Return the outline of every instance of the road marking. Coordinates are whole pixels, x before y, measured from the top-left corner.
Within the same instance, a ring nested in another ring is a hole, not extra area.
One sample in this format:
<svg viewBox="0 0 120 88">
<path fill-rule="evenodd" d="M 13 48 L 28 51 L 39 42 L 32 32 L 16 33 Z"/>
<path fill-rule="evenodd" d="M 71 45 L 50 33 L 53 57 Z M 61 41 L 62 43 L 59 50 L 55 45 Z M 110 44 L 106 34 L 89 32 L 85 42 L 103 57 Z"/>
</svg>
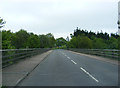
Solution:
<svg viewBox="0 0 120 88">
<path fill-rule="evenodd" d="M 75 61 L 71 60 L 74 64 L 77 64 Z"/>
<path fill-rule="evenodd" d="M 23 78 L 21 78 L 17 80 L 19 81 L 16 82 L 17 85 Z"/>
<path fill-rule="evenodd" d="M 67 56 L 68 60 L 69 59 L 71 58 Z"/>
<path fill-rule="evenodd" d="M 83 68 L 81 66 L 80 69 L 88 75 L 94 80 L 97 82 L 100 82 L 88 72 Z"/>
<path fill-rule="evenodd" d="M 70 59 L 65 53 L 61 53 L 64 55 L 68 58 Z"/>
<path fill-rule="evenodd" d="M 65 55 L 66 57 L 68 56 L 66 55 Z"/>
</svg>

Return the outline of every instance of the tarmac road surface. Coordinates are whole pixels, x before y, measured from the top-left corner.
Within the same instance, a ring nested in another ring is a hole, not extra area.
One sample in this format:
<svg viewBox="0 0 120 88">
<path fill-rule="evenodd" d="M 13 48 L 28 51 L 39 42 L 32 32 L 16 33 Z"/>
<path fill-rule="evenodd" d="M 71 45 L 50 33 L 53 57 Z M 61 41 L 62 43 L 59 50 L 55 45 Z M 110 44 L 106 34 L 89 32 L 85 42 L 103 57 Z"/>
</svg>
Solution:
<svg viewBox="0 0 120 88">
<path fill-rule="evenodd" d="M 18 86 L 117 86 L 118 84 L 118 65 L 106 62 L 100 60 L 94 59 L 90 57 L 80 55 L 67 51 L 69 50 L 64 50 L 60 49 L 58 50 L 53 50 L 53 52 L 47 57 L 37 66 L 35 70 L 34 70 L 22 81 L 21 82 Z"/>
</svg>

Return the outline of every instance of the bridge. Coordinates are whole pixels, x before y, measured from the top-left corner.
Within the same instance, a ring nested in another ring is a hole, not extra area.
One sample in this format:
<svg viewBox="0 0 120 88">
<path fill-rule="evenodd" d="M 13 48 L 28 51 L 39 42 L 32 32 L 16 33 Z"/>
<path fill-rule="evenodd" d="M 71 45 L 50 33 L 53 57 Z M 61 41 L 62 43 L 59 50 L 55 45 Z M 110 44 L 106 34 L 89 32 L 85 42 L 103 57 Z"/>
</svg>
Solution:
<svg viewBox="0 0 120 88">
<path fill-rule="evenodd" d="M 45 49 L 40 48 L 36 49 L 17 49 L 5 50 L 1 50 L 3 56 L 2 59 L 3 73 L 2 71 L 3 79 L 3 85 L 6 86 L 117 86 L 119 85 L 118 78 L 118 64 L 120 56 L 119 55 L 120 50 L 100 49 L 51 49 L 49 48 Z"/>
</svg>

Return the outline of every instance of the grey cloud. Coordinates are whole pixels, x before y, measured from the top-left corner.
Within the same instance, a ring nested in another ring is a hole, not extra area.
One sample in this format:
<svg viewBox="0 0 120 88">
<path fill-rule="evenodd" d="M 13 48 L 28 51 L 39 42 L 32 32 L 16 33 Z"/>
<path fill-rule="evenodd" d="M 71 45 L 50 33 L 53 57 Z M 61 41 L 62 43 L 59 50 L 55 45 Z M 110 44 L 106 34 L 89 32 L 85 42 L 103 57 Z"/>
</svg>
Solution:
<svg viewBox="0 0 120 88">
<path fill-rule="evenodd" d="M 96 31 L 101 30 L 105 31 L 108 29 L 115 29 L 112 31 L 107 31 L 110 32 L 117 32 L 117 23 L 116 25 L 117 19 L 117 2 L 100 2 L 82 3 L 85 5 L 80 4 L 73 0 L 73 3 L 61 2 L 22 2 L 20 3 L 16 2 L 10 3 L 6 3 L 0 4 L 0 8 L 2 8 L 1 13 L 1 17 L 3 17 L 6 19 L 7 23 L 5 28 L 14 29 L 18 30 L 18 29 L 22 27 L 28 30 L 28 31 L 32 31 L 39 34 L 39 33 L 43 33 L 52 32 L 53 34 L 64 33 L 69 33 L 74 30 L 77 26 L 82 28 L 85 29 Z M 81 5 L 83 6 L 80 6 Z"/>
</svg>

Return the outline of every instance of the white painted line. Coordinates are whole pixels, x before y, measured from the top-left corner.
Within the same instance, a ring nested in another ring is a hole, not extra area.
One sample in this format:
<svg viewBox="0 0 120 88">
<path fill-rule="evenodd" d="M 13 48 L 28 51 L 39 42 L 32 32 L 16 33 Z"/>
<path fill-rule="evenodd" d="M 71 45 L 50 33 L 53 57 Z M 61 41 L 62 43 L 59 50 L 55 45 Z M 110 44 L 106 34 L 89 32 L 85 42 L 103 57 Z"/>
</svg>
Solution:
<svg viewBox="0 0 120 88">
<path fill-rule="evenodd" d="M 27 71 L 24 77 L 23 75 L 23 77 L 17 80 L 16 85 L 22 80 L 25 78 L 26 75 L 27 76 L 29 72 L 28 73 Z"/>
<path fill-rule="evenodd" d="M 65 55 L 66 57 L 68 56 L 66 55 Z"/>
<path fill-rule="evenodd" d="M 71 60 L 74 64 L 77 64 L 75 61 Z"/>
<path fill-rule="evenodd" d="M 69 59 L 71 58 L 67 56 L 68 60 Z"/>
<path fill-rule="evenodd" d="M 81 66 L 80 69 L 88 75 L 94 80 L 97 82 L 100 82 L 88 72 L 83 68 Z"/>
<path fill-rule="evenodd" d="M 20 78 L 16 83 L 17 84 L 24 78 Z"/>
</svg>

